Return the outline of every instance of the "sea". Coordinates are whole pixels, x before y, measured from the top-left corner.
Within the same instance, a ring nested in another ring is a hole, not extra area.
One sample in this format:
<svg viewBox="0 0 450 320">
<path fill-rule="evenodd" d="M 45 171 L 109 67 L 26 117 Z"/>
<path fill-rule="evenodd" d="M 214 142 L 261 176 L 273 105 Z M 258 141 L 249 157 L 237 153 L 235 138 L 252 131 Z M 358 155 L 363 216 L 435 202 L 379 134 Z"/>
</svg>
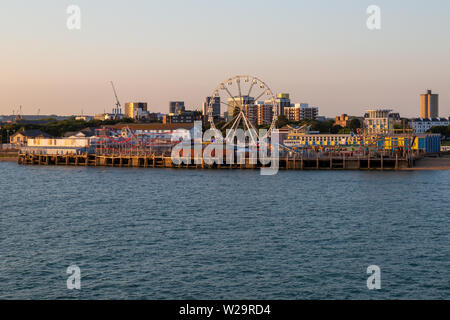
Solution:
<svg viewBox="0 0 450 320">
<path fill-rule="evenodd" d="M 188 169 L 22 166 L 9 162 L 0 162 L 0 299 L 290 299 L 450 299 L 450 171 L 281 171 L 272 176 L 261 176 L 259 170 L 202 170 Z M 373 265 L 378 271 L 374 279 Z"/>
</svg>

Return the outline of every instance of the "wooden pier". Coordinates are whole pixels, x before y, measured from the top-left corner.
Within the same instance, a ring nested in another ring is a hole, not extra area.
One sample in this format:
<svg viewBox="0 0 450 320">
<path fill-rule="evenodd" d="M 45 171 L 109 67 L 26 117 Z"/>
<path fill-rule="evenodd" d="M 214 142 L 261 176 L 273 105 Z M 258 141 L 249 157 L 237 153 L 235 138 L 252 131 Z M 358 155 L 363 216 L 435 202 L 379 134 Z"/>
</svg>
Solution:
<svg viewBox="0 0 450 320">
<path fill-rule="evenodd" d="M 153 168 L 180 168 L 203 169 L 257 169 L 263 167 L 270 167 L 270 164 L 264 166 L 259 163 L 255 164 L 246 157 L 245 164 L 234 163 L 232 164 L 226 164 L 226 158 L 223 164 L 208 164 L 201 160 L 196 165 L 192 159 L 191 164 L 174 164 L 170 156 L 156 155 L 135 156 L 127 155 L 114 155 L 76 154 L 56 155 L 30 154 L 18 154 L 18 163 L 24 165 L 55 165 L 78 166 L 130 167 Z M 415 158 L 411 157 L 404 158 L 397 156 L 394 158 L 381 156 L 377 158 L 368 156 L 362 157 L 328 156 L 312 158 L 297 157 L 279 157 L 279 169 L 284 170 L 396 170 L 410 168 L 414 166 Z"/>
</svg>

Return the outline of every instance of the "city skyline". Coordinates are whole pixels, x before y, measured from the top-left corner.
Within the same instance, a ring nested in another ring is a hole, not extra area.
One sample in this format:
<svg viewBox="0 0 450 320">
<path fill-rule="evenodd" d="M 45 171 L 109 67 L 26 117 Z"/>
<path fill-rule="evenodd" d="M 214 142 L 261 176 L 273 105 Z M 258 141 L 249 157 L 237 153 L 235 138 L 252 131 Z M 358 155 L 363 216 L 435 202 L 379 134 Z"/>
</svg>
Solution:
<svg viewBox="0 0 450 320">
<path fill-rule="evenodd" d="M 0 114 L 10 114 L 22 105 L 22 114 L 36 114 L 39 108 L 41 114 L 93 114 L 112 111 L 115 101 L 109 82 L 114 80 L 121 103 L 144 100 L 151 112 L 166 112 L 168 101 L 185 101 L 187 108 L 201 108 L 205 98 L 210 95 L 220 81 L 235 74 L 253 74 L 265 80 L 275 94 L 279 92 L 290 93 L 292 101 L 309 103 L 320 108 L 320 115 L 332 117 L 342 113 L 359 115 L 369 108 L 386 106 L 409 118 L 420 116 L 420 95 L 428 88 L 439 94 L 439 111 L 441 118 L 450 116 L 450 91 L 448 87 L 450 70 L 450 45 L 445 40 L 450 33 L 449 2 L 436 0 L 428 3 L 378 1 L 382 14 L 382 29 L 377 31 L 367 30 L 365 23 L 367 18 L 366 9 L 371 3 L 364 1 L 352 1 L 336 4 L 331 1 L 314 4 L 289 1 L 281 5 L 273 1 L 247 1 L 239 6 L 233 1 L 223 4 L 198 1 L 191 5 L 178 1 L 163 3 L 136 1 L 130 6 L 116 2 L 63 1 L 57 5 L 49 1 L 34 3 L 19 1 L 8 3 L 0 15 L 3 26 L 0 32 L 4 40 L 3 57 L 7 62 L 0 78 Z M 81 7 L 82 21 L 81 30 L 67 30 L 66 25 L 66 9 L 71 3 Z M 244 19 L 250 13 L 253 19 Z M 234 25 L 233 20 L 242 22 Z"/>
</svg>

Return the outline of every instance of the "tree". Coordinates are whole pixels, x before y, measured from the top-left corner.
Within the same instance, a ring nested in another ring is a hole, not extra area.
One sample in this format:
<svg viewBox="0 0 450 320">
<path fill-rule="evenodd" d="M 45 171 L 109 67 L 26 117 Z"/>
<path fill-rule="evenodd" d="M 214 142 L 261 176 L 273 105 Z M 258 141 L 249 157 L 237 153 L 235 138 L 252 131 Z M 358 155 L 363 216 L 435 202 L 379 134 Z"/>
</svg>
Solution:
<svg viewBox="0 0 450 320">
<path fill-rule="evenodd" d="M 440 134 L 445 138 L 446 138 L 450 137 L 450 125 L 448 126 L 435 126 L 430 128 L 427 132 L 430 133 Z"/>
<path fill-rule="evenodd" d="M 287 125 L 288 123 L 289 125 L 289 122 L 286 117 L 285 115 L 282 115 L 278 116 L 278 119 L 276 124 L 277 128 L 281 128 Z"/>
<path fill-rule="evenodd" d="M 358 128 L 359 130 L 361 127 L 361 121 L 357 118 L 353 118 L 350 122 L 348 126 L 348 127 L 351 131 L 356 132 Z"/>
<path fill-rule="evenodd" d="M 344 129 L 343 127 L 339 125 L 336 125 L 331 128 L 331 133 L 334 134 L 340 133 L 340 131 Z"/>
</svg>

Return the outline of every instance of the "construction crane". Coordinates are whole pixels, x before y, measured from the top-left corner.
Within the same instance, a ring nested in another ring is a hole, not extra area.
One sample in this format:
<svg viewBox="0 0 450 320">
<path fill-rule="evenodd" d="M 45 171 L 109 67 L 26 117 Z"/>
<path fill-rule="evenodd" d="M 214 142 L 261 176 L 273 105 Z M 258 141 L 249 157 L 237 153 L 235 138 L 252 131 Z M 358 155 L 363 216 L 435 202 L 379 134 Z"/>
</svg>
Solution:
<svg viewBox="0 0 450 320">
<path fill-rule="evenodd" d="M 115 87 L 113 82 L 112 81 L 110 82 L 115 96 L 116 102 L 116 107 L 113 111 L 113 113 L 115 116 L 116 117 L 121 114 L 122 114 L 121 109 L 121 105 L 119 101 Z"/>
<path fill-rule="evenodd" d="M 22 105 L 20 105 L 19 110 L 18 108 L 17 113 L 15 117 L 15 121 L 19 121 L 22 120 Z M 13 114 L 14 116 L 14 113 Z"/>
</svg>

